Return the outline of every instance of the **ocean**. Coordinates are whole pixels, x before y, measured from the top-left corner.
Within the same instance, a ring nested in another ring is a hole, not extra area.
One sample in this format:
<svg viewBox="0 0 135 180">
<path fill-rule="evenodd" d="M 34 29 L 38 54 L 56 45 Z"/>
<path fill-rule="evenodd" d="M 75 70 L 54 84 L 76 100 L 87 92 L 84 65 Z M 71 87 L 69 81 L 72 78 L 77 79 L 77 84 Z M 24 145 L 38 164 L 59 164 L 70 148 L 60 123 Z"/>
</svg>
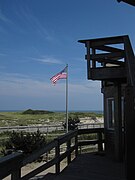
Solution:
<svg viewBox="0 0 135 180">
<path fill-rule="evenodd" d="M 99 114 L 103 114 L 103 110 L 70 110 L 67 112 L 90 112 L 93 113 L 91 112 Z M 0 110 L 0 112 L 22 112 L 26 110 L 24 110 Z M 65 112 L 65 110 L 48 110 L 46 111 L 60 112 Z"/>
</svg>

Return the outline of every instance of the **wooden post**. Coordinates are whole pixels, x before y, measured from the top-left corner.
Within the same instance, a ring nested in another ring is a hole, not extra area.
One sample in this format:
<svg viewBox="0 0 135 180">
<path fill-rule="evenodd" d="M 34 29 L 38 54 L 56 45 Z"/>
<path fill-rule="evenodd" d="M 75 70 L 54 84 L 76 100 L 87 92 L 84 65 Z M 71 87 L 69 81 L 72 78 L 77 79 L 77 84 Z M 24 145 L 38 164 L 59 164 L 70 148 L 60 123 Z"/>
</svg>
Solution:
<svg viewBox="0 0 135 180">
<path fill-rule="evenodd" d="M 71 153 L 67 152 L 69 153 L 67 156 L 67 164 L 69 165 L 71 162 Z M 67 151 L 69 151 L 71 146 L 71 139 L 67 141 Z"/>
<path fill-rule="evenodd" d="M 123 157 L 123 154 L 122 141 L 123 143 L 122 138 L 122 104 L 121 106 L 122 101 L 121 84 L 117 83 L 115 83 L 115 91 L 114 96 L 115 100 L 114 109 L 114 117 L 115 115 L 114 119 L 115 123 L 114 121 L 114 132 L 115 148 L 115 159 L 118 161 L 122 161 Z"/>
<path fill-rule="evenodd" d="M 75 157 L 79 156 L 78 155 L 78 133 L 75 137 L 75 147 L 76 145 L 75 153 Z"/>
<path fill-rule="evenodd" d="M 56 174 L 59 174 L 60 172 L 60 163 L 59 159 L 60 153 L 60 148 L 59 139 L 57 139 L 57 145 L 55 149 L 55 152 L 57 160 L 56 167 L 55 165 L 56 170 Z"/>
<path fill-rule="evenodd" d="M 98 132 L 97 134 L 98 138 L 98 152 L 102 152 L 103 151 L 102 140 L 102 132 Z"/>
<path fill-rule="evenodd" d="M 11 180 L 19 180 L 21 177 L 21 168 L 15 170 L 14 171 L 11 175 Z"/>
<path fill-rule="evenodd" d="M 128 180 L 132 180 L 134 176 L 134 171 L 135 153 L 134 139 L 135 127 L 135 101 L 134 88 L 132 86 L 128 86 L 127 88 L 126 86 L 125 99 L 125 157 L 126 175 Z"/>
<path fill-rule="evenodd" d="M 90 72 L 91 68 L 90 55 L 90 43 L 89 42 L 85 42 L 87 43 L 85 44 L 87 49 L 87 78 L 90 79 Z"/>
</svg>

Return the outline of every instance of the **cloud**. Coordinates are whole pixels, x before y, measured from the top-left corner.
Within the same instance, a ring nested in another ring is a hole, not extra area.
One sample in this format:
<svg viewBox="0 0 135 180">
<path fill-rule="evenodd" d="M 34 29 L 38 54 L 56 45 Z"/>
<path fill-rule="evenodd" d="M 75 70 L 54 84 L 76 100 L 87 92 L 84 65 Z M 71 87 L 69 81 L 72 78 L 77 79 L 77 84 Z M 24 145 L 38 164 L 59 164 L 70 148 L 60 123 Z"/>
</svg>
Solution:
<svg viewBox="0 0 135 180">
<path fill-rule="evenodd" d="M 13 104 L 20 109 L 25 109 L 26 107 L 30 107 L 32 106 L 33 108 L 40 107 L 44 107 L 49 109 L 53 109 L 60 110 L 65 109 L 65 105 L 66 87 L 65 80 L 60 80 L 54 87 L 51 82 L 52 81 L 49 82 L 33 79 L 28 76 L 20 74 L 11 74 L 6 73 L 4 74 L 0 74 L 0 81 L 1 87 L 0 96 L 3 100 L 3 104 L 5 104 L 5 107 L 11 106 L 11 110 L 13 106 Z M 75 83 L 73 84 L 69 82 L 69 109 L 87 109 L 91 108 L 96 109 L 100 109 L 102 102 L 99 82 L 83 82 L 79 81 L 81 82 Z M 23 102 L 23 107 L 21 106 L 21 102 Z M 4 98 L 5 96 L 5 100 L 4 102 Z"/>
<path fill-rule="evenodd" d="M 65 80 L 59 80 L 55 87 L 51 84 L 51 80 L 49 83 L 47 80 L 47 82 L 35 79 L 33 79 L 26 75 L 14 73 L 1 73 L 0 76 L 0 80 L 1 88 L 0 95 L 7 95 L 26 96 L 33 96 L 31 97 L 38 96 L 46 96 L 46 92 L 47 92 L 47 96 L 53 96 L 63 94 L 65 93 L 65 89 L 64 91 L 62 90 L 66 88 L 65 87 Z M 92 94 L 96 93 L 100 91 L 100 86 L 99 82 L 90 82 L 92 83 L 86 82 L 81 82 L 75 83 L 73 84 L 69 82 L 69 92 L 74 96 L 79 95 L 84 93 L 87 94 Z"/>
<path fill-rule="evenodd" d="M 42 23 L 41 22 L 38 18 L 33 12 L 32 9 L 29 8 L 27 4 L 23 3 L 25 4 L 18 4 L 18 11 L 16 13 L 18 20 L 21 22 L 20 27 L 20 32 L 22 32 L 29 33 L 27 32 L 38 34 L 38 38 L 39 37 L 50 42 L 53 42 L 54 43 L 55 36 L 52 35 L 52 31 L 50 28 L 48 31 L 48 27 L 47 27 Z M 21 25 L 23 24 L 27 28 L 23 28 L 23 31 Z"/>
<path fill-rule="evenodd" d="M 29 58 L 38 62 L 50 64 L 66 64 L 64 63 L 60 60 L 52 57 L 40 56 L 42 57 L 36 58 Z"/>
<path fill-rule="evenodd" d="M 5 23 L 11 23 L 11 20 L 7 18 L 4 14 L 0 8 L 0 21 L 4 22 Z"/>
</svg>

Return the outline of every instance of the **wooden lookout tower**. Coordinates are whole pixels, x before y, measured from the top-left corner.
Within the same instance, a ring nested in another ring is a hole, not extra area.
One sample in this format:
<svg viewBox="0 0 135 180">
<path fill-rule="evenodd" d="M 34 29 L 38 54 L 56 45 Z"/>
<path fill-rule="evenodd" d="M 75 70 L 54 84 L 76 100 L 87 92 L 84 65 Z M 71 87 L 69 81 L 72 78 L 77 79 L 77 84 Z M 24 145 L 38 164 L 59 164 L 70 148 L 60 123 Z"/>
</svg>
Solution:
<svg viewBox="0 0 135 180">
<path fill-rule="evenodd" d="M 87 74 L 89 80 L 100 80 L 102 85 L 101 90 L 103 94 L 104 108 L 104 120 L 105 142 L 105 154 L 109 157 L 121 162 L 125 163 L 126 171 L 128 177 L 134 172 L 133 165 L 135 161 L 135 156 L 134 154 L 135 150 L 133 140 L 135 129 L 135 59 L 133 50 L 128 35 L 123 36 L 109 37 L 105 38 L 93 39 L 79 40 L 80 43 L 84 43 L 86 49 L 86 53 L 85 58 L 87 61 Z"/>
</svg>

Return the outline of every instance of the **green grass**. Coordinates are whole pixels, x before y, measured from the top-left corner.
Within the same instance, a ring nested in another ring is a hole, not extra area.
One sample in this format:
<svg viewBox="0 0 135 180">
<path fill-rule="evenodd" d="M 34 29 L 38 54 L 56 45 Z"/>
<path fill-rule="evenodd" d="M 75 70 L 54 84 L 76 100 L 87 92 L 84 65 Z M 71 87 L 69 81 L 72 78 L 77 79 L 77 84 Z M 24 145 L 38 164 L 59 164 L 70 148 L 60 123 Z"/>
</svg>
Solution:
<svg viewBox="0 0 135 180">
<path fill-rule="evenodd" d="M 22 126 L 36 124 L 50 124 L 57 121 L 64 121 L 65 116 L 64 113 L 55 113 L 49 114 L 51 113 L 45 114 L 38 114 L 36 115 L 24 114 L 21 112 L 1 112 L 0 115 L 0 126 L 13 126 L 18 125 Z"/>
<path fill-rule="evenodd" d="M 65 113 L 63 112 L 57 112 L 45 114 L 23 114 L 23 112 L 0 112 L 0 126 L 14 126 L 18 125 L 23 126 L 35 124 L 49 124 L 47 125 L 55 124 L 57 122 L 65 122 Z M 78 116 L 79 118 L 86 117 L 90 117 L 94 118 L 95 117 L 101 117 L 104 115 L 100 114 L 93 113 L 87 112 L 73 112 L 68 114 L 70 115 L 68 116 L 74 117 Z"/>
</svg>

